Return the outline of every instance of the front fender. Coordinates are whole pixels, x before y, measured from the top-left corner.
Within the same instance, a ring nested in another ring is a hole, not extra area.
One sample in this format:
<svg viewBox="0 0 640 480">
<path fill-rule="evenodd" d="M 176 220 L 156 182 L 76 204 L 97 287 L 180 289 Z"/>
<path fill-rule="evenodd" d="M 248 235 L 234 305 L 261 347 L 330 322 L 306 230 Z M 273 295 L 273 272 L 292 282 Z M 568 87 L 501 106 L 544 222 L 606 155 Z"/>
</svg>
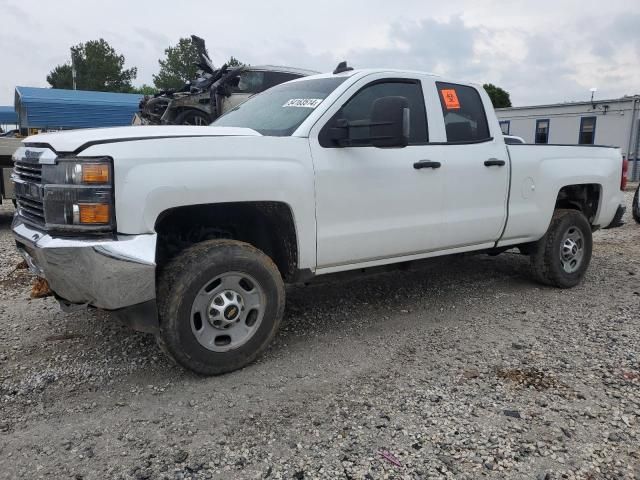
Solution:
<svg viewBox="0 0 640 480">
<path fill-rule="evenodd" d="M 234 202 L 273 201 L 287 204 L 292 211 L 298 240 L 299 268 L 315 268 L 315 210 L 313 169 L 307 139 L 291 137 L 228 137 L 169 138 L 98 145 L 87 150 L 84 155 L 108 155 L 114 158 L 116 212 L 118 233 L 126 234 L 153 233 L 157 218 L 163 211 L 182 206 Z"/>
</svg>

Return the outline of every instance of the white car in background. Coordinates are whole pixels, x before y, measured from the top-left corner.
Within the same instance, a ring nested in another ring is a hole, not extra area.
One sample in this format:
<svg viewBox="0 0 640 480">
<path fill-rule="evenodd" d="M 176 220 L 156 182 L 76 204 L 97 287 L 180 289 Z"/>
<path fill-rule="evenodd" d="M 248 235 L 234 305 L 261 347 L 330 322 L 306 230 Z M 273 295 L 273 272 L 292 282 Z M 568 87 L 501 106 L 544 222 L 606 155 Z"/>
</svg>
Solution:
<svg viewBox="0 0 640 480">
<path fill-rule="evenodd" d="M 524 144 L 526 143 L 522 137 L 510 135 L 503 135 L 504 140 L 505 144 L 511 145 L 518 144 Z"/>
</svg>

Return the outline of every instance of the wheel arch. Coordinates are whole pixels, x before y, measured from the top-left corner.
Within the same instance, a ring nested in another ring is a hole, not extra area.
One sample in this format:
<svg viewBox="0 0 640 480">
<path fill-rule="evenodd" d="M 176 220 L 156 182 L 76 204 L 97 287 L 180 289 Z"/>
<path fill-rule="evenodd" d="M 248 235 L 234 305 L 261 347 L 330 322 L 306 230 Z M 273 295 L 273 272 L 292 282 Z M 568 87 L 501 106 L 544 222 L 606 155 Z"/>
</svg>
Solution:
<svg viewBox="0 0 640 480">
<path fill-rule="evenodd" d="M 293 281 L 298 273 L 299 257 L 298 237 L 293 210 L 287 203 L 276 201 L 247 201 L 201 204 L 173 207 L 162 211 L 156 218 L 154 229 L 158 236 L 156 248 L 156 261 L 159 272 L 167 262 L 181 251 L 196 243 L 216 238 L 226 238 L 238 240 L 251 244 L 273 259 L 285 281 Z"/>
<path fill-rule="evenodd" d="M 558 190 L 555 201 L 554 210 L 565 209 L 577 210 L 583 213 L 592 226 L 598 215 L 601 203 L 603 189 L 601 184 L 597 183 L 581 183 L 579 184 L 570 184 L 562 186 Z"/>
</svg>

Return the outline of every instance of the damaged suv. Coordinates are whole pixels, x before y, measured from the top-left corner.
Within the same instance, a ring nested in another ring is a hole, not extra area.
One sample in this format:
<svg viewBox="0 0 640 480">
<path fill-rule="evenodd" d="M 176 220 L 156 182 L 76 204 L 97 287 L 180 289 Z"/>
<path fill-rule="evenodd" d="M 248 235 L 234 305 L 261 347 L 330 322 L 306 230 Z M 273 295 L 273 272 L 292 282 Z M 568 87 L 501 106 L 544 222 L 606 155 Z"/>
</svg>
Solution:
<svg viewBox="0 0 640 480">
<path fill-rule="evenodd" d="M 230 67 L 226 64 L 219 69 L 215 68 L 207 53 L 204 40 L 196 36 L 192 36 L 192 40 L 198 50 L 199 58 L 197 79 L 186 83 L 180 90 L 163 90 L 152 96 L 146 95 L 139 104 L 140 111 L 134 116 L 133 125 L 207 125 L 223 114 L 239 105 L 252 96 L 281 83 L 319 73 L 310 70 L 288 67 L 267 65 L 263 66 L 244 66 Z"/>
</svg>

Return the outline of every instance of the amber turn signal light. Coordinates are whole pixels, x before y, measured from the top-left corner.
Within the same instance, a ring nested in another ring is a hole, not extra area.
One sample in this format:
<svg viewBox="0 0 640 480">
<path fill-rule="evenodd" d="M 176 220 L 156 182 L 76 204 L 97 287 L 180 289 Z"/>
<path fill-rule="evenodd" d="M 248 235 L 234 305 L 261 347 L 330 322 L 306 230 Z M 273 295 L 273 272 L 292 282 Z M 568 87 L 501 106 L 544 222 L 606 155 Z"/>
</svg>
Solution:
<svg viewBox="0 0 640 480">
<path fill-rule="evenodd" d="M 82 164 L 82 182 L 86 184 L 106 184 L 110 182 L 109 173 L 109 165 L 107 164 L 87 163 L 89 164 Z"/>
<path fill-rule="evenodd" d="M 110 207 L 108 204 L 92 203 L 78 204 L 79 212 L 79 220 L 80 224 L 108 224 L 110 221 Z"/>
</svg>

